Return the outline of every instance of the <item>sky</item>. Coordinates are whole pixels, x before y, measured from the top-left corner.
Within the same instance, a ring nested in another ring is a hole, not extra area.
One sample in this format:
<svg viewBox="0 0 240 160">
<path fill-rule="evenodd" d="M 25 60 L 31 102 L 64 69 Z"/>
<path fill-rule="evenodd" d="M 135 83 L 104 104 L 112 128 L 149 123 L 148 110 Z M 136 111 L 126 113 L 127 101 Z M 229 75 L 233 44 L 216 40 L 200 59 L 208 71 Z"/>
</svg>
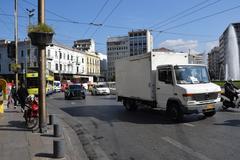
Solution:
<svg viewBox="0 0 240 160">
<path fill-rule="evenodd" d="M 240 4 L 240 0 L 66 0 L 45 0 L 46 14 L 45 12 L 46 23 L 52 26 L 55 30 L 54 41 L 67 46 L 72 46 L 74 40 L 89 38 L 93 38 L 96 43 L 96 50 L 106 55 L 106 42 L 108 37 L 115 36 L 120 36 L 127 35 L 128 31 L 136 29 L 151 29 L 154 41 L 153 48 L 164 47 L 178 51 L 206 53 L 218 44 L 218 39 L 230 23 L 234 23 L 239 22 Z M 14 40 L 14 0 L 0 0 L 0 39 Z M 37 24 L 37 0 L 18 0 L 18 17 L 19 39 L 24 40 L 27 36 L 27 27 L 29 22 L 27 9 L 35 9 L 34 15 L 31 19 L 32 24 Z"/>
</svg>

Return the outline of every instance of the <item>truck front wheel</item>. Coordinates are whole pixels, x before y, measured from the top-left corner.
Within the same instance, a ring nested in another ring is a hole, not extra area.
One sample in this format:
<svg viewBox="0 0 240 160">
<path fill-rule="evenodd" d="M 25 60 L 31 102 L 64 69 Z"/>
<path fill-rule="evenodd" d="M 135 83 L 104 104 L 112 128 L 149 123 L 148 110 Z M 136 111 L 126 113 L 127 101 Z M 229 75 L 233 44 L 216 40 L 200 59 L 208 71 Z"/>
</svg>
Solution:
<svg viewBox="0 0 240 160">
<path fill-rule="evenodd" d="M 136 111 L 138 107 L 137 106 L 134 100 L 124 100 L 123 103 L 125 107 L 126 110 L 129 111 Z"/>
<path fill-rule="evenodd" d="M 179 106 L 175 103 L 171 103 L 167 108 L 167 114 L 170 119 L 175 122 L 181 122 L 183 120 L 183 116 L 184 116 L 183 112 Z"/>
</svg>

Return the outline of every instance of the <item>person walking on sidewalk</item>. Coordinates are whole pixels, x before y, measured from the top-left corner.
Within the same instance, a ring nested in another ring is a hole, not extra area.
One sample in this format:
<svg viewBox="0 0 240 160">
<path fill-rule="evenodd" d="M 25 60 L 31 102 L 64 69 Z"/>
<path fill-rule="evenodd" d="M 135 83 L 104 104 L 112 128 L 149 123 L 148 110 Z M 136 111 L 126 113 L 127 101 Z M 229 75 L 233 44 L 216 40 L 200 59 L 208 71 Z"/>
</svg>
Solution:
<svg viewBox="0 0 240 160">
<path fill-rule="evenodd" d="M 24 112 L 25 106 L 25 101 L 28 96 L 28 92 L 27 89 L 26 89 L 24 84 L 22 83 L 17 92 L 17 94 L 19 99 L 20 105 L 21 103 L 21 108 L 22 112 Z"/>
<path fill-rule="evenodd" d="M 13 85 L 10 93 L 11 96 L 9 96 L 13 99 L 14 103 L 14 107 L 15 109 L 18 103 L 18 97 L 16 87 L 17 86 Z M 10 100 L 11 100 L 11 99 L 10 98 Z"/>
</svg>

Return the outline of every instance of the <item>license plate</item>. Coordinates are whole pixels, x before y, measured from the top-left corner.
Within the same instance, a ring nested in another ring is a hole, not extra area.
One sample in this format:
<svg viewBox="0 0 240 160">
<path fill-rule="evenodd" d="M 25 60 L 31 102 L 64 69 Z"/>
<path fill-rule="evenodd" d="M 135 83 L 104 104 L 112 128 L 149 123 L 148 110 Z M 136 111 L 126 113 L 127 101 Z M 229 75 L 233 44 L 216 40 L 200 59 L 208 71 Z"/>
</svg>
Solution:
<svg viewBox="0 0 240 160">
<path fill-rule="evenodd" d="M 214 105 L 212 104 L 208 104 L 207 107 L 207 109 L 213 109 L 214 107 Z"/>
</svg>

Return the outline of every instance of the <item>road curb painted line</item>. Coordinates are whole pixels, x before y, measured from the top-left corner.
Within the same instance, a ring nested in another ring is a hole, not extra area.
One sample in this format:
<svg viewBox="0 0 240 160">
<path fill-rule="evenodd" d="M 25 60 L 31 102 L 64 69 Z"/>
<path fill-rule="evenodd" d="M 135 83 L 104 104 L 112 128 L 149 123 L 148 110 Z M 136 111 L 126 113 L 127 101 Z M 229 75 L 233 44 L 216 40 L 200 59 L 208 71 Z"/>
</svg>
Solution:
<svg viewBox="0 0 240 160">
<path fill-rule="evenodd" d="M 183 125 L 191 127 L 195 127 L 196 126 L 190 123 L 183 123 Z"/>
<path fill-rule="evenodd" d="M 192 156 L 197 158 L 201 160 L 212 160 L 210 159 L 204 155 L 195 151 L 192 149 L 184 145 L 173 139 L 169 137 L 162 137 L 163 140 L 169 143 L 183 151 L 184 151 L 189 154 L 192 155 Z"/>
</svg>

